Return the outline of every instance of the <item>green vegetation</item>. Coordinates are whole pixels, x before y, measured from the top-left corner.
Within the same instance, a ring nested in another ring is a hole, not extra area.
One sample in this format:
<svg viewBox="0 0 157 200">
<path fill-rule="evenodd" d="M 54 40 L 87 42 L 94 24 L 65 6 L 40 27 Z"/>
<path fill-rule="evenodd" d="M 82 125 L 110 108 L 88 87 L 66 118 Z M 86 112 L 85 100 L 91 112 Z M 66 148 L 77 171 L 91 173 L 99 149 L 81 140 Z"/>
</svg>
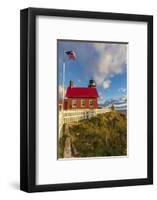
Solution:
<svg viewBox="0 0 157 200">
<path fill-rule="evenodd" d="M 59 142 L 59 157 L 63 158 L 64 156 L 64 147 L 65 141 L 67 137 L 70 137 L 71 141 L 71 146 L 72 156 L 75 157 L 89 157 L 112 156 L 119 156 L 126 155 L 127 153 L 127 121 L 126 116 L 124 113 L 118 112 L 116 112 L 113 108 L 112 111 L 104 114 L 98 115 L 89 119 L 82 120 L 79 124 L 68 125 L 68 133 L 64 133 Z"/>
</svg>

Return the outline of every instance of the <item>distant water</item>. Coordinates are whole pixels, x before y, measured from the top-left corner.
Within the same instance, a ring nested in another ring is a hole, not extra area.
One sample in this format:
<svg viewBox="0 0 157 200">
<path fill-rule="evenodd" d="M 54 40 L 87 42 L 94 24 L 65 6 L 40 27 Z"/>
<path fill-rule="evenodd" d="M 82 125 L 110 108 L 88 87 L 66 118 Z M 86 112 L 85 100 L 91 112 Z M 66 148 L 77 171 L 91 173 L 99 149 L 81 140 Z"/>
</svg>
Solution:
<svg viewBox="0 0 157 200">
<path fill-rule="evenodd" d="M 117 110 L 115 111 L 121 112 L 127 114 L 127 110 Z"/>
<path fill-rule="evenodd" d="M 125 101 L 126 102 L 122 101 L 124 102 L 120 101 L 122 102 L 117 102 L 114 104 L 113 104 L 115 108 L 116 111 L 125 113 L 126 115 L 127 113 L 127 102 Z M 107 107 L 111 107 L 113 105 L 111 104 Z"/>
<path fill-rule="evenodd" d="M 127 100 L 116 100 L 113 102 L 109 102 L 111 101 L 106 102 L 105 107 L 107 108 L 111 108 L 113 104 L 115 109 L 117 112 L 122 112 L 126 114 L 127 114 Z"/>
</svg>

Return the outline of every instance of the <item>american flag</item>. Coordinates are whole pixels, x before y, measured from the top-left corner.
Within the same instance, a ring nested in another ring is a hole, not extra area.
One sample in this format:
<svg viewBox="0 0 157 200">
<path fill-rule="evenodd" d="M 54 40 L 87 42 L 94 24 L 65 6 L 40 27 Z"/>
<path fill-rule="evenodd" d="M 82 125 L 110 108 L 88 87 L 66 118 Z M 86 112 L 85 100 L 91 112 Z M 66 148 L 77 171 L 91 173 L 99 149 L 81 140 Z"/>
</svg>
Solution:
<svg viewBox="0 0 157 200">
<path fill-rule="evenodd" d="M 76 59 L 76 55 L 75 51 L 66 51 L 65 53 L 68 55 L 69 59 L 75 60 Z"/>
</svg>

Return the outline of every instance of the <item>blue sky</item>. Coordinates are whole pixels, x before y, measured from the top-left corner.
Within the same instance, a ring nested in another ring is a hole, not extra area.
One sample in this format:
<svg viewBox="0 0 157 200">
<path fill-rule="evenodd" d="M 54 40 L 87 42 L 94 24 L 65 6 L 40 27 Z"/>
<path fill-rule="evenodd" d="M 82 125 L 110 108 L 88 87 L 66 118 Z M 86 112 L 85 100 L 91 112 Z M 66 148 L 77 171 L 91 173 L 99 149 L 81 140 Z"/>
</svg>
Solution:
<svg viewBox="0 0 157 200">
<path fill-rule="evenodd" d="M 65 72 L 65 87 L 69 86 L 69 80 L 73 80 L 76 87 L 84 87 L 88 86 L 89 81 L 92 77 L 96 81 L 97 89 L 100 96 L 99 103 L 103 103 L 107 100 L 113 99 L 117 99 L 123 96 L 126 96 L 127 92 L 127 44 L 122 43 L 94 42 L 78 41 L 58 40 L 58 70 L 59 92 L 63 93 L 62 92 L 63 64 L 63 59 L 66 63 Z M 67 55 L 63 52 L 71 50 L 76 52 L 77 56 L 76 60 L 69 60 Z"/>
</svg>

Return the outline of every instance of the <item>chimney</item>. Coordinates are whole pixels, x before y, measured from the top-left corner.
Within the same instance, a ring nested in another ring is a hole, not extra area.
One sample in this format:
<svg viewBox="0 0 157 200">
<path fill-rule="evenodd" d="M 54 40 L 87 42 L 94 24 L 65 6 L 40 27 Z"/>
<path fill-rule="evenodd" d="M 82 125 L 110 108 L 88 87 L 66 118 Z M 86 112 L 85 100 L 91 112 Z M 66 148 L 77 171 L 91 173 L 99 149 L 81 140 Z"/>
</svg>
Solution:
<svg viewBox="0 0 157 200">
<path fill-rule="evenodd" d="M 69 87 L 72 88 L 74 87 L 74 82 L 75 81 L 71 80 L 70 81 Z"/>
</svg>

